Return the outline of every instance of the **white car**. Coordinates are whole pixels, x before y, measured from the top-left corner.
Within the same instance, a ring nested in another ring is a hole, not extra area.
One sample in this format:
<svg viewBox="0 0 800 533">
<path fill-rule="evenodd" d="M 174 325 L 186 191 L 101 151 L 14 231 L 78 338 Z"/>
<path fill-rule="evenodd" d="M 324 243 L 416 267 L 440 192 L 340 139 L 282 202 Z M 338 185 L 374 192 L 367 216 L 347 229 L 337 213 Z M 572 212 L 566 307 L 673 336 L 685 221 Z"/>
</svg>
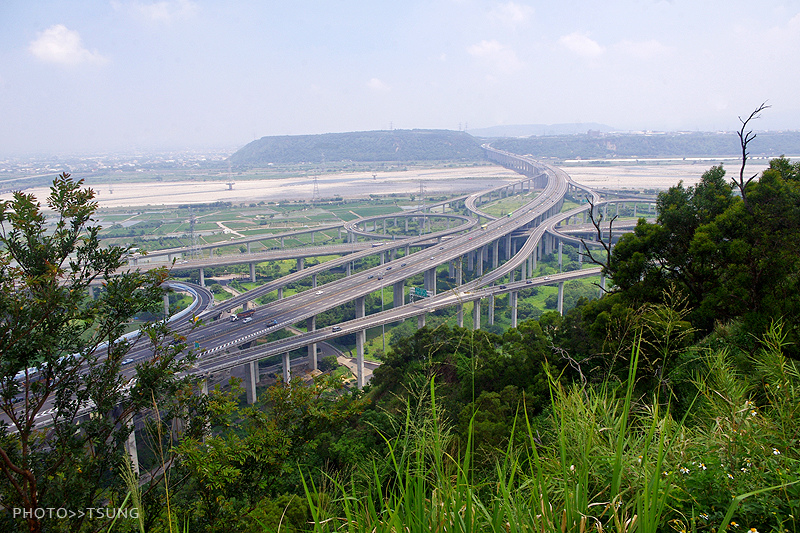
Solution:
<svg viewBox="0 0 800 533">
<path fill-rule="evenodd" d="M 319 290 L 314 294 L 319 295 L 323 294 L 323 291 L 321 290 Z"/>
</svg>

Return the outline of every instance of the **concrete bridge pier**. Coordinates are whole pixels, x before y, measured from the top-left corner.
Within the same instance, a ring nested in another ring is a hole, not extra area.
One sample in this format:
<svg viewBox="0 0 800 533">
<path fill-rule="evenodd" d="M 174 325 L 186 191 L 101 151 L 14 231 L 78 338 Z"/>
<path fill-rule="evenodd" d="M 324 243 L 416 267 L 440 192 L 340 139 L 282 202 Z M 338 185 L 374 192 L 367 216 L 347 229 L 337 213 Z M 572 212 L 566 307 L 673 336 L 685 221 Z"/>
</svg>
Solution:
<svg viewBox="0 0 800 533">
<path fill-rule="evenodd" d="M 249 264 L 250 270 L 250 278 L 251 282 L 255 283 L 256 281 L 256 262 L 255 264 L 254 262 Z"/>
<path fill-rule="evenodd" d="M 422 329 L 425 325 L 426 320 L 426 316 L 423 312 L 423 314 L 417 316 L 417 325 L 418 329 Z"/>
<path fill-rule="evenodd" d="M 424 278 L 424 287 L 428 292 L 430 296 L 434 296 L 436 293 L 437 286 L 436 288 L 437 281 L 436 278 L 436 267 L 425 271 Z"/>
<path fill-rule="evenodd" d="M 280 240 L 280 246 L 282 250 L 284 247 L 284 237 L 281 237 Z"/>
<path fill-rule="evenodd" d="M 604 275 L 601 275 L 600 282 L 600 297 L 602 297 L 605 293 L 606 279 Z"/>
<path fill-rule="evenodd" d="M 281 287 L 277 289 L 278 295 L 277 293 L 278 300 L 283 299 L 283 287 Z"/>
<path fill-rule="evenodd" d="M 467 267 L 468 272 L 473 272 L 475 267 L 475 255 L 472 251 L 467 254 L 468 258 L 468 262 Z M 480 265 L 480 261 L 478 261 L 479 266 Z"/>
<path fill-rule="evenodd" d="M 312 230 L 311 235 L 311 243 L 314 244 L 315 242 L 315 234 Z"/>
<path fill-rule="evenodd" d="M 460 303 L 457 306 L 457 321 L 458 327 L 464 328 L 464 312 L 463 305 L 464 304 Z"/>
<path fill-rule="evenodd" d="M 311 364 L 311 370 L 318 370 L 317 349 L 317 343 L 313 343 L 308 346 L 308 357 Z M 312 332 L 316 330 L 316 316 L 313 316 L 306 319 L 306 326 L 307 332 Z"/>
<path fill-rule="evenodd" d="M 352 265 L 352 261 L 350 261 L 346 263 L 346 276 L 350 276 L 351 275 Z"/>
<path fill-rule="evenodd" d="M 495 298 L 493 294 L 489 296 L 488 307 L 488 325 L 494 325 Z"/>
<path fill-rule="evenodd" d="M 527 263 L 528 273 L 528 277 L 533 278 L 534 275 L 534 271 L 536 267 L 535 252 L 536 254 L 535 249 L 528 257 Z"/>
<path fill-rule="evenodd" d="M 477 265 L 477 276 L 479 277 L 483 275 L 484 271 L 484 256 L 486 252 L 486 247 L 477 250 L 475 253 Z"/>
<path fill-rule="evenodd" d="M 481 311 L 481 303 L 480 305 L 481 299 L 474 300 L 473 309 L 473 329 L 476 330 L 480 329 Z"/>
<path fill-rule="evenodd" d="M 129 415 L 125 423 L 131 431 L 125 442 L 124 447 L 131 460 L 134 473 L 138 476 L 140 472 L 135 432 L 135 426 L 132 415 Z"/>
<path fill-rule="evenodd" d="M 518 297 L 517 299 L 518 294 L 515 290 L 510 293 L 511 318 L 511 327 L 516 328 L 517 326 L 517 314 L 518 310 L 517 303 Z"/>
<path fill-rule="evenodd" d="M 169 311 L 169 294 L 165 293 L 163 297 L 164 312 L 165 318 L 168 318 L 170 314 Z"/>
<path fill-rule="evenodd" d="M 511 234 L 507 234 L 505 238 L 505 259 L 506 261 L 510 260 L 512 253 L 512 241 Z"/>
<path fill-rule="evenodd" d="M 316 288 L 317 286 L 317 274 L 312 274 L 312 288 Z"/>
<path fill-rule="evenodd" d="M 404 305 L 404 279 L 394 283 L 392 287 L 393 287 L 393 307 L 398 307 Z"/>
<path fill-rule="evenodd" d="M 563 316 L 563 304 L 564 286 L 564 282 L 562 281 L 558 283 L 557 309 L 558 313 Z"/>
<path fill-rule="evenodd" d="M 562 257 L 563 253 L 563 242 L 560 238 L 558 241 L 558 258 L 559 272 L 563 272 L 563 261 Z"/>
<path fill-rule="evenodd" d="M 500 241 L 499 239 L 494 241 L 493 246 L 492 269 L 496 269 L 498 267 L 499 261 L 499 249 Z"/>
<path fill-rule="evenodd" d="M 289 385 L 291 378 L 291 369 L 290 352 L 286 352 L 282 354 L 282 375 L 284 384 Z"/>
<path fill-rule="evenodd" d="M 356 332 L 356 350 L 357 360 L 356 365 L 357 369 L 357 389 L 363 389 L 364 385 L 364 349 L 366 329 L 362 329 Z"/>
<path fill-rule="evenodd" d="M 391 251 L 391 260 L 394 261 L 397 257 L 397 249 L 395 248 L 394 247 Z"/>
<path fill-rule="evenodd" d="M 405 248 L 404 258 L 410 255 L 410 245 L 406 245 Z"/>
<path fill-rule="evenodd" d="M 203 268 L 200 268 L 199 271 L 200 285 L 205 288 L 204 270 Z"/>
<path fill-rule="evenodd" d="M 454 279 L 455 277 L 455 269 L 454 260 L 453 262 L 452 260 L 448 262 L 448 278 L 450 279 Z"/>
<path fill-rule="evenodd" d="M 304 269 L 304 258 L 300 257 L 301 258 L 297 258 L 297 270 L 299 271 Z"/>
<path fill-rule="evenodd" d="M 455 270 L 456 278 L 456 285 L 458 286 L 462 285 L 463 281 L 463 256 L 459 256 L 456 260 L 456 266 Z"/>
<path fill-rule="evenodd" d="M 408 217 L 405 217 L 404 221 L 405 223 L 404 233 L 408 233 Z"/>
<path fill-rule="evenodd" d="M 256 401 L 257 397 L 256 388 L 256 384 L 258 373 L 258 361 L 254 361 L 244 364 L 245 374 L 244 384 L 246 392 L 247 403 L 252 406 Z"/>
<path fill-rule="evenodd" d="M 246 245 L 247 249 L 247 254 L 250 254 L 251 252 L 251 244 L 249 241 Z"/>
</svg>

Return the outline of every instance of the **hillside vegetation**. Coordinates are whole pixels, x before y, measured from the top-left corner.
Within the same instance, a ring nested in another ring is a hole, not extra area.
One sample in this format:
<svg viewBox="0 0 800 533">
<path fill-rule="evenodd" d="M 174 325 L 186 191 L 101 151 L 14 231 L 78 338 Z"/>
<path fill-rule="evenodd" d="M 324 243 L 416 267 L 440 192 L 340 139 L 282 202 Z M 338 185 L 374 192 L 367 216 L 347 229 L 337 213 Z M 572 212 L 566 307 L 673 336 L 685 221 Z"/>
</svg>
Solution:
<svg viewBox="0 0 800 533">
<path fill-rule="evenodd" d="M 312 163 L 323 163 L 327 161 L 395 161 L 400 162 L 442 160 L 483 160 L 483 153 L 477 140 L 466 133 L 444 130 L 392 130 L 325 134 L 319 135 L 282 136 L 264 137 L 250 143 L 229 157 L 232 164 L 247 167 L 265 166 L 269 164 Z"/>
</svg>

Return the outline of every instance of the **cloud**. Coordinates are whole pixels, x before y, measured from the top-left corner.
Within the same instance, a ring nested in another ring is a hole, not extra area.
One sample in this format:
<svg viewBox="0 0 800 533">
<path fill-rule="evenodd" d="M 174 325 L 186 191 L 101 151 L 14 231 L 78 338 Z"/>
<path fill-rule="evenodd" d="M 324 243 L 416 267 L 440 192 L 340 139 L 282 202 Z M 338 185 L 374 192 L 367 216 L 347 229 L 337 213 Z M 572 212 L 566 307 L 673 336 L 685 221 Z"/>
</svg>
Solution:
<svg viewBox="0 0 800 533">
<path fill-rule="evenodd" d="M 467 48 L 468 53 L 474 57 L 488 62 L 499 69 L 505 71 L 513 71 L 522 68 L 523 64 L 517 57 L 513 49 L 494 40 L 489 41 L 483 40 L 479 43 L 471 46 Z"/>
<path fill-rule="evenodd" d="M 380 91 L 386 91 L 390 90 L 390 86 L 385 83 L 377 78 L 372 78 L 367 82 L 367 87 L 373 90 Z"/>
<path fill-rule="evenodd" d="M 29 44 L 29 51 L 38 59 L 42 61 L 67 66 L 75 66 L 83 63 L 94 64 L 102 64 L 107 62 L 106 58 L 95 51 L 90 51 L 84 48 L 80 35 L 77 31 L 70 30 L 63 25 L 59 24 L 50 27 L 39 34 L 38 38 Z"/>
<path fill-rule="evenodd" d="M 595 41 L 583 34 L 577 32 L 562 36 L 559 40 L 560 44 L 575 54 L 582 57 L 589 58 L 597 57 L 603 54 L 605 49 Z"/>
<path fill-rule="evenodd" d="M 640 59 L 651 59 L 657 57 L 666 55 L 670 53 L 672 49 L 662 44 L 658 41 L 654 40 L 635 42 L 625 40 L 614 45 L 614 49 L 625 55 Z"/>
<path fill-rule="evenodd" d="M 128 6 L 133 12 L 147 20 L 158 23 L 170 23 L 178 19 L 186 18 L 194 14 L 198 8 L 197 4 L 191 0 L 164 0 L 155 2 L 146 2 L 134 1 Z M 112 1 L 113 8 L 120 9 L 125 7 L 120 1 Z"/>
<path fill-rule="evenodd" d="M 505 25 L 515 28 L 528 22 L 534 11 L 533 7 L 512 2 L 496 5 L 490 12 L 491 17 Z"/>
</svg>

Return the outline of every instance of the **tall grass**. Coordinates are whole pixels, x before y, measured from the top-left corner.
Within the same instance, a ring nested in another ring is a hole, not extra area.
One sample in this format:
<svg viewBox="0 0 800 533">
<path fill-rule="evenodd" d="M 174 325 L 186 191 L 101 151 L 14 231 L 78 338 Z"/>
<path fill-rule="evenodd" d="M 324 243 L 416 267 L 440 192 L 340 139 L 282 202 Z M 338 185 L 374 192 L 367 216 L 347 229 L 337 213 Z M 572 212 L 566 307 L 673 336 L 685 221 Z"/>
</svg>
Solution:
<svg viewBox="0 0 800 533">
<path fill-rule="evenodd" d="M 753 516 L 753 500 L 771 496 L 795 498 L 799 477 L 788 474 L 797 461 L 777 455 L 779 450 L 772 448 L 768 466 L 785 477 L 773 478 L 766 467 L 761 482 L 730 486 L 730 491 L 715 503 L 718 513 L 710 517 L 701 508 L 716 496 L 703 493 L 703 482 L 717 487 L 727 475 L 723 470 L 713 473 L 700 459 L 724 452 L 724 443 L 670 416 L 669 405 L 634 396 L 642 339 L 636 339 L 631 354 L 626 382 L 615 388 L 609 381 L 598 387 L 564 386 L 551 375 L 549 429 L 540 435 L 523 404 L 515 417 L 507 447 L 496 455 L 494 476 L 474 476 L 473 425 L 471 421 L 466 444 L 458 447 L 437 409 L 435 382 L 430 382 L 425 395 L 407 399 L 405 422 L 397 437 L 384 437 L 388 469 L 376 459 L 370 463 L 371 491 L 354 477 L 347 479 L 324 478 L 325 488 L 317 487 L 307 474 L 303 482 L 312 517 L 310 531 L 363 533 L 433 531 L 437 532 L 650 533 L 665 531 L 745 531 L 760 524 L 738 524 L 733 518 Z M 724 416 L 738 416 L 736 402 L 751 402 L 723 353 L 709 354 L 706 375 L 686 413 L 699 411 L 715 424 Z M 790 362 L 773 360 L 781 345 L 779 336 L 768 340 L 763 360 L 771 363 L 762 368 L 783 391 L 798 383 L 796 365 Z M 797 430 L 790 417 L 797 413 L 796 405 L 778 401 L 774 406 L 779 439 Z M 794 525 L 794 513 L 771 524 L 762 523 L 760 531 L 786 531 L 787 520 Z M 772 485 L 769 480 L 776 479 L 782 484 Z"/>
<path fill-rule="evenodd" d="M 679 426 L 656 407 L 640 409 L 633 398 L 639 347 L 633 349 L 627 383 L 620 396 L 607 386 L 599 390 L 577 387 L 565 388 L 551 378 L 552 430 L 543 439 L 534 431 L 524 406 L 515 420 L 506 449 L 497 458 L 494 479 L 476 483 L 472 481 L 472 423 L 464 452 L 457 452 L 437 412 L 434 382 L 430 383 L 427 418 L 411 417 L 412 408 L 421 405 L 419 398 L 409 401 L 404 429 L 396 439 L 385 438 L 391 477 L 381 476 L 378 463 L 372 462 L 374 494 L 359 494 L 356 484 L 331 479 L 335 494 L 321 506 L 317 488 L 308 477 L 305 486 L 315 531 L 381 532 L 420 531 L 464 532 L 584 532 L 588 531 L 655 532 L 663 523 L 671 486 L 669 475 L 663 476 Z M 517 450 L 515 434 L 520 432 L 527 437 Z"/>
</svg>

